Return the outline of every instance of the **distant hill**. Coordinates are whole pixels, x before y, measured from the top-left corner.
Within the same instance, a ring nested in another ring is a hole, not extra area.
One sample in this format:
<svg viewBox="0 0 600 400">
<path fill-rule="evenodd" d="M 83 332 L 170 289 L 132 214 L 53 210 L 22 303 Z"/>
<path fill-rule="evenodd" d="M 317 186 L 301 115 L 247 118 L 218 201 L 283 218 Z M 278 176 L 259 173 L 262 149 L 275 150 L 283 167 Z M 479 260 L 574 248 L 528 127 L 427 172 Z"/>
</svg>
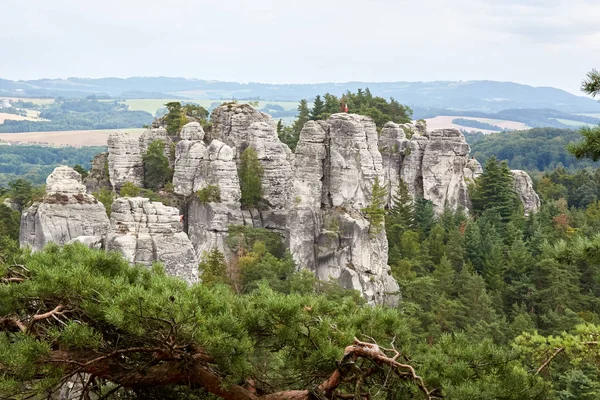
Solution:
<svg viewBox="0 0 600 400">
<path fill-rule="evenodd" d="M 510 82 L 478 81 L 453 82 L 449 81 L 423 82 L 358 82 L 302 84 L 275 84 L 226 82 L 179 78 L 159 77 L 134 77 L 125 79 L 117 78 L 107 78 L 91 79 L 86 78 L 44 79 L 25 81 L 13 81 L 0 79 L 0 96 L 39 97 L 84 97 L 92 94 L 117 98 L 155 98 L 165 94 L 165 98 L 176 96 L 185 98 L 206 99 L 256 99 L 276 101 L 297 101 L 304 98 L 311 99 L 318 94 L 330 93 L 340 95 L 348 90 L 355 91 L 359 88 L 369 88 L 373 94 L 387 98 L 392 97 L 404 104 L 414 107 L 475 111 L 492 113 L 508 109 L 552 109 L 567 113 L 587 113 L 600 112 L 600 104 L 589 98 L 575 95 L 559 89 L 548 87 L 534 87 Z"/>
<path fill-rule="evenodd" d="M 571 128 L 586 125 L 596 125 L 600 124 L 600 119 L 595 117 L 568 113 L 554 109 L 529 109 L 525 108 L 517 109 L 507 109 L 492 113 L 488 112 L 474 111 L 454 110 L 430 108 L 414 108 L 413 119 L 427 119 L 439 116 L 450 116 L 479 118 L 520 122 L 530 127 L 534 128 L 538 127 Z"/>
</svg>

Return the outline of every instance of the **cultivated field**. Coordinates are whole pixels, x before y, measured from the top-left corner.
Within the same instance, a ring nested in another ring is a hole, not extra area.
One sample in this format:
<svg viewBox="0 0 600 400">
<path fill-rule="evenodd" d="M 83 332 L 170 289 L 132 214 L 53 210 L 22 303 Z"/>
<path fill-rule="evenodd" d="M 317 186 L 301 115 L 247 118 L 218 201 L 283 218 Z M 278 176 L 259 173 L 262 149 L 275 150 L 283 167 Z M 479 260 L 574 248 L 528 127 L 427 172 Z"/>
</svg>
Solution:
<svg viewBox="0 0 600 400">
<path fill-rule="evenodd" d="M 437 129 L 452 128 L 473 132 L 494 133 L 494 131 L 462 126 L 451 123 L 455 119 L 461 118 L 473 120 L 498 126 L 508 130 L 526 130 L 531 128 L 525 124 L 520 122 L 503 120 L 484 118 L 480 118 L 457 116 L 437 116 L 437 117 L 426 119 L 428 129 L 431 130 Z"/>
<path fill-rule="evenodd" d="M 106 146 L 109 135 L 114 132 L 127 132 L 138 136 L 145 130 L 142 128 L 133 128 L 129 129 L 86 130 L 72 131 L 44 132 L 14 133 L 10 133 L 0 134 L 0 140 L 13 143 L 23 143 L 38 144 L 56 146 L 72 146 L 76 147 L 93 146 Z"/>
<path fill-rule="evenodd" d="M 9 99 L 7 100 L 16 101 L 30 102 L 38 105 L 45 105 L 54 103 L 55 99 L 51 98 L 26 98 L 6 97 L 0 97 L 0 100 Z"/>
<path fill-rule="evenodd" d="M 21 121 L 26 120 L 39 120 L 35 115 L 27 116 L 27 117 L 19 115 L 7 113 L 0 113 L 0 124 L 4 123 L 4 121 L 9 120 Z M 29 111 L 28 109 L 28 113 L 29 115 Z"/>
</svg>

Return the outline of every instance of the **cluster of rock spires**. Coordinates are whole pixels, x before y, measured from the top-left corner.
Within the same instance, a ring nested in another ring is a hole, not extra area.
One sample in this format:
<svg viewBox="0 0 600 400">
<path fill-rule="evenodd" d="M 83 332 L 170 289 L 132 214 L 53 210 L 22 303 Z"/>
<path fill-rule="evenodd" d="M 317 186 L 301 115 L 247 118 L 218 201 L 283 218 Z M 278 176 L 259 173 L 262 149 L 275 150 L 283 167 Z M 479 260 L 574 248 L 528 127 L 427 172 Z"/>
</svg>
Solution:
<svg viewBox="0 0 600 400">
<path fill-rule="evenodd" d="M 97 157 L 84 186 L 78 173 L 67 167 L 59 167 L 48 177 L 46 198 L 23 213 L 21 225 L 21 244 L 39 251 L 47 242 L 65 243 L 76 240 L 98 247 L 119 251 L 132 263 L 150 264 L 161 260 L 168 272 L 192 282 L 199 278 L 198 264 L 204 252 L 216 247 L 229 258 L 235 257 L 225 242 L 230 225 L 244 225 L 269 229 L 281 234 L 299 268 L 312 270 L 320 280 L 336 279 L 342 286 L 358 290 L 372 303 L 393 303 L 397 301 L 398 285 L 392 277 L 387 262 L 388 243 L 384 231 L 374 233 L 361 209 L 369 205 L 375 180 L 386 185 L 388 192 L 387 206 L 391 206 L 392 196 L 401 180 L 405 180 L 413 198 L 422 197 L 431 201 L 439 213 L 444 207 L 469 209 L 468 183 L 482 173 L 480 164 L 469 156 L 469 147 L 460 131 L 449 129 L 428 132 L 423 124 L 386 124 L 379 134 L 371 118 L 350 114 L 335 114 L 325 121 L 310 121 L 303 127 L 295 154 L 278 139 L 275 124 L 269 115 L 259 112 L 247 105 L 228 104 L 215 109 L 211 115 L 212 129 L 207 135 L 197 121 L 185 125 L 177 138 L 170 137 L 164 128 L 151 128 L 140 137 L 119 133 L 111 134 L 108 143 L 108 153 Z M 142 186 L 143 179 L 142 157 L 151 142 L 161 139 L 174 170 L 173 182 L 174 192 L 182 198 L 181 210 L 142 198 L 119 198 L 113 203 L 110 221 L 103 207 L 90 193 L 104 187 L 114 188 L 118 192 L 126 181 Z M 248 147 L 255 149 L 264 170 L 262 204 L 260 209 L 242 209 L 238 170 L 241 153 Z M 516 190 L 528 214 L 539 209 L 539 199 L 533 190 L 530 177 L 524 171 L 513 171 Z M 213 184 L 220 188 L 220 201 L 202 203 L 195 192 Z"/>
</svg>

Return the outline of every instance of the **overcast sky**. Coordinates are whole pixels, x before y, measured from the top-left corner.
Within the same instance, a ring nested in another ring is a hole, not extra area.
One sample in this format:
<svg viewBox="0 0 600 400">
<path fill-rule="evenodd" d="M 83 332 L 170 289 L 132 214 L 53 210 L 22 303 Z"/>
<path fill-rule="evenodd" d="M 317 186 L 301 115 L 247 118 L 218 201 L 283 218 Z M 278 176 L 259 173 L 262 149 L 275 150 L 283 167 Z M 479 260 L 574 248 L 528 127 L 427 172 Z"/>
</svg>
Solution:
<svg viewBox="0 0 600 400">
<path fill-rule="evenodd" d="M 538 86 L 553 86 L 577 93 L 587 70 L 600 67 L 600 0 L 592 0 L 225 0 L 209 1 L 175 0 L 0 0 L 0 78 L 19 79 L 78 77 L 180 76 L 192 78 L 248 82 L 292 83 L 366 81 L 496 80 L 517 82 Z"/>
</svg>

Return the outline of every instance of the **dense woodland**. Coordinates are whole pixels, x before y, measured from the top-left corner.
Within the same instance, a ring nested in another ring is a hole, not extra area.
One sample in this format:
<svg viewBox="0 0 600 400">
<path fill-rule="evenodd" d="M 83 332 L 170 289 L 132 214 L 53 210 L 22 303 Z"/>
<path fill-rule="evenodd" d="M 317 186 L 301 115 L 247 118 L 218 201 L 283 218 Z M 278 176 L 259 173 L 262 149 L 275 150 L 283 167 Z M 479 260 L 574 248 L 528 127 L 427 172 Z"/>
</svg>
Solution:
<svg viewBox="0 0 600 400">
<path fill-rule="evenodd" d="M 445 210 L 436 217 L 431 202 L 411 198 L 405 185 L 399 185 L 391 209 L 383 209 L 383 192 L 376 181 L 370 206 L 362 210 L 374 226 L 385 230 L 389 244 L 389 263 L 400 286 L 401 300 L 397 306 L 367 306 L 358 293 L 342 289 L 334 282 L 317 282 L 309 271 L 297 271 L 278 234 L 261 228 L 231 227 L 228 245 L 236 258 L 229 266 L 218 250 L 205 254 L 200 266 L 203 283 L 190 286 L 175 278 L 166 276 L 158 263 L 151 269 L 130 266 L 117 254 L 91 250 L 78 245 L 50 246 L 34 255 L 17 247 L 19 212 L 0 204 L 0 277 L 0 395 L 6 398 L 43 397 L 71 378 L 81 382 L 81 391 L 105 399 L 323 399 L 597 399 L 600 395 L 600 203 L 597 192 L 572 197 L 585 179 L 598 182 L 596 168 L 570 173 L 562 169 L 546 172 L 537 184 L 543 203 L 539 212 L 525 217 L 514 192 L 509 165 L 490 155 L 485 164 L 485 173 L 471 185 L 472 212 Z M 241 169 L 242 195 L 250 208 L 260 203 L 261 181 L 253 153 L 247 152 Z M 169 185 L 163 153 L 151 147 L 144 161 L 156 188 Z M 584 131 L 583 140 L 568 148 L 577 157 L 599 159 L 600 128 Z M 35 200 L 40 192 L 23 180 L 10 185 L 3 195 L 17 200 L 22 209 Z M 589 94 L 600 90 L 600 74 L 589 74 Z M 218 201 L 218 192 L 198 193 L 206 201 Z M 181 111 L 166 119 L 179 125 Z M 308 111 L 308 120 L 323 115 Z M 399 122 L 409 113 L 396 114 Z M 387 112 L 400 109 L 389 105 Z"/>
<path fill-rule="evenodd" d="M 11 146 L 0 146 L 0 187 L 6 187 L 10 181 L 23 178 L 36 185 L 45 183 L 46 178 L 53 170 L 57 165 L 68 165 L 73 166 L 78 164 L 88 169 L 90 168 L 90 162 L 94 156 L 106 150 L 106 147 L 84 147 L 80 148 L 68 147 L 59 147 L 15 145 Z"/>
<path fill-rule="evenodd" d="M 92 96 L 84 99 L 70 99 L 58 98 L 51 104 L 44 106 L 37 106 L 40 112 L 41 121 L 20 121 L 8 120 L 0 125 L 0 133 L 10 133 L 46 131 L 86 130 L 99 129 L 111 129 L 141 127 L 150 124 L 153 119 L 152 115 L 143 111 L 130 111 L 127 106 L 115 101 L 101 101 Z M 14 107 L 21 105 L 17 103 Z"/>
</svg>

